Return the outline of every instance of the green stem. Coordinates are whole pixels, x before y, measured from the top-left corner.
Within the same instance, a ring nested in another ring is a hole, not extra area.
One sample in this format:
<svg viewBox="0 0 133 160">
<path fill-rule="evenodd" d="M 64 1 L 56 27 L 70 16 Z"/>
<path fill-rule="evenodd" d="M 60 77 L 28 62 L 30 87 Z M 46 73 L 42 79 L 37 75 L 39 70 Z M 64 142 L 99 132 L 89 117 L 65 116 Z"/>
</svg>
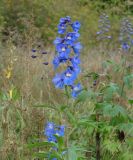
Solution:
<svg viewBox="0 0 133 160">
<path fill-rule="evenodd" d="M 122 80 L 123 78 L 125 73 L 126 65 L 126 59 L 124 59 L 124 62 L 122 74 Z M 121 94 L 120 94 L 122 97 L 124 89 L 125 85 L 124 80 L 122 84 Z"/>
</svg>

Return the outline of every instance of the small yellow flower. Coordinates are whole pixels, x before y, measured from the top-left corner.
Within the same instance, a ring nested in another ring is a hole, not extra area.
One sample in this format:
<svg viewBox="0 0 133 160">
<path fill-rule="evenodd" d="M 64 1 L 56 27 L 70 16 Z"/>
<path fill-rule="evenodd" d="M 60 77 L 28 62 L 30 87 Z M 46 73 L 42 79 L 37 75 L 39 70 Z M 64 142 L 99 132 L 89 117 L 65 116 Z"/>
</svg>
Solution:
<svg viewBox="0 0 133 160">
<path fill-rule="evenodd" d="M 13 96 L 13 89 L 10 89 L 9 92 L 9 96 L 11 100 Z"/>
<path fill-rule="evenodd" d="M 10 79 L 12 75 L 12 67 L 11 67 L 7 66 L 9 67 L 5 70 L 5 77 L 8 79 Z"/>
</svg>

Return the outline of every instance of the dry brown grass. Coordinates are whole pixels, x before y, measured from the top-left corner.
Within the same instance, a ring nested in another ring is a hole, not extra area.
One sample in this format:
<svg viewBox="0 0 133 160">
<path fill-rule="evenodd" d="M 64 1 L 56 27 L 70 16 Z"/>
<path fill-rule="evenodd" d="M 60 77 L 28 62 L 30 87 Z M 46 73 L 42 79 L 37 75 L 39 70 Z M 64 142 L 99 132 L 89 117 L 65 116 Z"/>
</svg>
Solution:
<svg viewBox="0 0 133 160">
<path fill-rule="evenodd" d="M 36 104 L 50 104 L 54 105 L 63 104 L 67 103 L 66 97 L 62 94 L 63 92 L 59 90 L 55 89 L 54 85 L 52 83 L 52 78 L 55 74 L 53 69 L 52 62 L 53 57 L 54 53 L 53 49 L 47 48 L 46 50 L 48 54 L 36 59 L 31 58 L 32 53 L 31 52 L 31 48 L 27 49 L 23 48 L 17 48 L 11 44 L 6 48 L 1 49 L 1 57 L 0 61 L 1 65 L 0 71 L 2 76 L 5 68 L 12 63 L 13 71 L 10 81 L 4 79 L 4 75 L 0 79 L 0 85 L 3 90 L 8 90 L 12 85 L 19 89 L 21 95 L 20 99 L 15 102 L 8 102 L 5 104 L 9 107 L 2 112 L 6 112 L 7 116 L 2 116 L 1 120 L 2 132 L 7 134 L 4 135 L 2 145 L 0 149 L 1 152 L 0 157 L 1 160 L 6 160 L 10 152 L 14 156 L 14 160 L 20 160 L 20 156 L 24 159 L 28 160 L 30 156 L 30 152 L 25 148 L 25 145 L 34 134 L 39 137 L 43 137 L 43 127 L 46 120 L 47 114 L 46 110 L 32 107 Z M 81 62 L 82 72 L 79 79 L 87 88 L 92 85 L 89 78 L 81 78 L 88 72 L 97 72 L 101 74 L 105 71 L 102 66 L 101 63 L 107 59 L 114 60 L 119 64 L 121 55 L 116 51 L 114 52 L 109 50 L 109 54 L 103 54 L 102 50 L 96 49 L 98 50 L 94 49 L 89 51 L 84 51 L 81 56 Z M 15 132 L 17 128 L 18 122 L 20 120 L 20 124 L 18 133 Z M 48 66 L 43 65 L 44 60 L 49 62 Z M 118 80 L 119 76 L 114 77 L 114 81 Z M 131 91 L 128 93 L 131 98 L 133 94 Z M 21 116 L 17 119 L 16 113 Z M 106 70 L 106 72 L 112 72 L 111 68 L 110 70 Z M 54 112 L 51 111 L 51 114 L 54 114 Z M 130 62 L 131 60 L 130 56 L 129 58 Z M 47 111 L 50 112 L 50 110 Z"/>
</svg>

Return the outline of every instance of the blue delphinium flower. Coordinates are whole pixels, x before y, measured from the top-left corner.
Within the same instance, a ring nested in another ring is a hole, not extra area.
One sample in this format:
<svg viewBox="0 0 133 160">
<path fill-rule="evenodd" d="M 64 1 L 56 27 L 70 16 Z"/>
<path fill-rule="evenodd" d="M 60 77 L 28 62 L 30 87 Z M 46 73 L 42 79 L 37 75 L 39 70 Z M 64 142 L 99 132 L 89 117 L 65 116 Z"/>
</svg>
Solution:
<svg viewBox="0 0 133 160">
<path fill-rule="evenodd" d="M 62 74 L 56 74 L 54 78 L 53 77 L 53 82 L 56 88 L 63 89 L 64 87 L 64 75 Z"/>
<path fill-rule="evenodd" d="M 128 51 L 130 48 L 131 47 L 127 44 L 129 43 L 123 42 L 121 45 L 121 46 L 124 51 Z"/>
<path fill-rule="evenodd" d="M 65 130 L 65 126 L 64 125 L 58 126 L 52 122 L 48 122 L 45 128 L 45 134 L 47 138 L 48 142 L 57 142 L 57 140 L 55 136 L 56 135 L 60 137 L 63 137 L 64 135 Z"/>
<path fill-rule="evenodd" d="M 73 30 L 76 32 L 78 32 L 80 28 L 81 24 L 77 21 L 75 21 L 72 25 Z"/>
<path fill-rule="evenodd" d="M 100 17 L 99 22 L 98 20 L 99 24 L 98 26 L 99 30 L 97 33 L 97 39 L 100 40 L 106 39 L 110 39 L 113 38 L 109 35 L 110 27 L 111 29 L 110 21 L 108 15 L 107 16 L 104 12 Z"/>
<path fill-rule="evenodd" d="M 82 46 L 80 42 L 78 42 L 78 38 L 80 37 L 79 30 L 81 25 L 78 21 L 72 22 L 70 17 L 68 16 L 65 17 L 60 19 L 60 21 L 58 27 L 58 33 L 62 35 L 62 34 L 65 35 L 60 37 L 58 36 L 54 41 L 54 43 L 56 50 L 57 53 L 53 60 L 54 69 L 56 69 L 61 65 L 59 64 L 65 63 L 67 67 L 62 73 L 58 74 L 57 73 L 53 79 L 53 82 L 56 88 L 64 89 L 66 87 L 64 86 L 69 86 L 71 89 L 71 86 L 75 85 L 75 82 L 81 70 L 80 67 L 80 51 L 82 48 Z M 68 31 L 68 27 L 72 29 L 74 31 L 68 32 Z M 77 93 L 76 95 L 78 95 Z"/>
<path fill-rule="evenodd" d="M 130 51 L 128 50 L 132 47 L 133 43 L 132 44 L 133 40 L 133 26 L 130 21 L 129 19 L 125 18 L 123 18 L 121 22 L 120 34 L 119 39 L 121 45 L 121 49 L 122 47 L 123 51 L 127 52 L 128 51 Z"/>
<path fill-rule="evenodd" d="M 72 97 L 75 98 L 79 95 L 82 89 L 82 87 L 80 83 L 79 83 L 76 85 L 72 86 Z"/>
<path fill-rule="evenodd" d="M 64 137 L 65 130 L 65 126 L 63 125 L 57 125 L 52 122 L 48 122 L 45 128 L 44 134 L 46 135 L 47 139 L 47 140 L 50 144 L 51 142 L 58 143 L 58 141 L 56 137 L 56 136 L 60 137 Z M 56 151 L 59 150 L 55 147 L 53 147 L 52 150 Z M 53 158 L 52 160 L 57 160 L 57 158 Z M 48 157 L 50 157 L 50 154 L 52 153 L 49 153 Z"/>
</svg>

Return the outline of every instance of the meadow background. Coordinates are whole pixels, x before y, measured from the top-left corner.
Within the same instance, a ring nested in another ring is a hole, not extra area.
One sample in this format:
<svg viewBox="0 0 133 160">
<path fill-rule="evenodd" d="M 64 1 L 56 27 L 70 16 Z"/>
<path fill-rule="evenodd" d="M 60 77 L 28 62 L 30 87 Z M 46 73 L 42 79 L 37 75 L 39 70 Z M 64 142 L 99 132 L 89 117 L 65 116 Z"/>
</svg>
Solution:
<svg viewBox="0 0 133 160">
<path fill-rule="evenodd" d="M 79 105 L 78 104 L 78 109 L 72 109 L 72 112 L 67 115 L 63 109 L 64 105 L 74 105 L 74 100 L 70 99 L 68 100 L 62 91 L 56 89 L 52 83 L 52 79 L 55 73 L 54 72 L 52 64 L 52 60 L 55 53 L 54 48 L 53 41 L 57 35 L 57 27 L 59 19 L 68 15 L 72 17 L 73 20 L 77 20 L 81 22 L 80 41 L 83 46 L 81 54 L 81 66 L 83 71 L 79 78 L 86 87 L 91 86 L 90 79 L 82 79 L 82 75 L 92 71 L 99 72 L 103 70 L 101 63 L 108 59 L 119 62 L 120 58 L 120 44 L 118 40 L 120 28 L 120 22 L 123 17 L 129 17 L 133 23 L 133 4 L 132 0 L 0 0 L 0 80 L 0 149 L 0 160 L 29 160 L 33 159 L 32 154 L 40 149 L 38 148 L 31 150 L 27 148 L 27 144 L 34 143 L 34 139 L 39 138 L 37 139 L 45 140 L 44 131 L 44 126 L 48 120 L 53 120 L 59 123 L 68 125 L 70 130 L 74 128 L 74 131 L 66 138 L 71 140 L 71 150 L 73 149 L 77 155 L 83 155 L 82 151 L 85 148 L 89 150 L 87 157 L 88 157 L 92 160 L 96 159 L 93 156 L 94 144 L 89 138 L 89 130 L 79 130 L 74 124 L 75 119 L 71 119 L 72 113 L 79 118 L 79 113 L 85 114 L 87 111 L 89 115 L 92 112 L 91 107 L 94 105 L 88 101 Z M 106 13 L 109 17 L 111 24 L 111 28 L 110 33 L 113 38 L 107 42 L 96 41 L 96 33 L 98 30 L 98 20 L 101 13 Z M 130 141 L 132 147 L 127 147 L 120 149 L 120 153 L 123 157 L 119 158 L 122 160 L 133 160 L 132 148 L 133 146 L 133 140 L 132 137 Z M 113 155 L 112 158 L 118 160 L 120 155 L 116 153 L 117 144 L 114 142 L 108 141 L 104 145 L 105 149 Z M 37 59 L 31 59 L 32 54 L 31 50 L 40 44 L 42 50 L 48 53 Z M 132 106 L 128 106 L 128 110 L 131 116 L 133 115 L 133 111 Z M 130 62 L 132 64 L 133 53 L 129 55 L 127 55 Z M 129 98 L 132 98 L 133 94 L 132 90 L 129 90 L 128 94 Z M 103 160 L 107 160 L 109 159 L 105 153 Z M 44 61 L 50 63 L 47 66 L 42 64 Z M 59 108 L 61 108 L 64 113 L 60 114 Z M 90 146 L 86 143 L 86 139 L 88 139 Z M 111 69 L 112 77 L 114 72 Z M 128 103 L 123 100 L 123 104 Z M 80 150 L 75 147 L 72 146 L 78 146 Z M 114 76 L 114 79 L 120 78 Z"/>
</svg>

